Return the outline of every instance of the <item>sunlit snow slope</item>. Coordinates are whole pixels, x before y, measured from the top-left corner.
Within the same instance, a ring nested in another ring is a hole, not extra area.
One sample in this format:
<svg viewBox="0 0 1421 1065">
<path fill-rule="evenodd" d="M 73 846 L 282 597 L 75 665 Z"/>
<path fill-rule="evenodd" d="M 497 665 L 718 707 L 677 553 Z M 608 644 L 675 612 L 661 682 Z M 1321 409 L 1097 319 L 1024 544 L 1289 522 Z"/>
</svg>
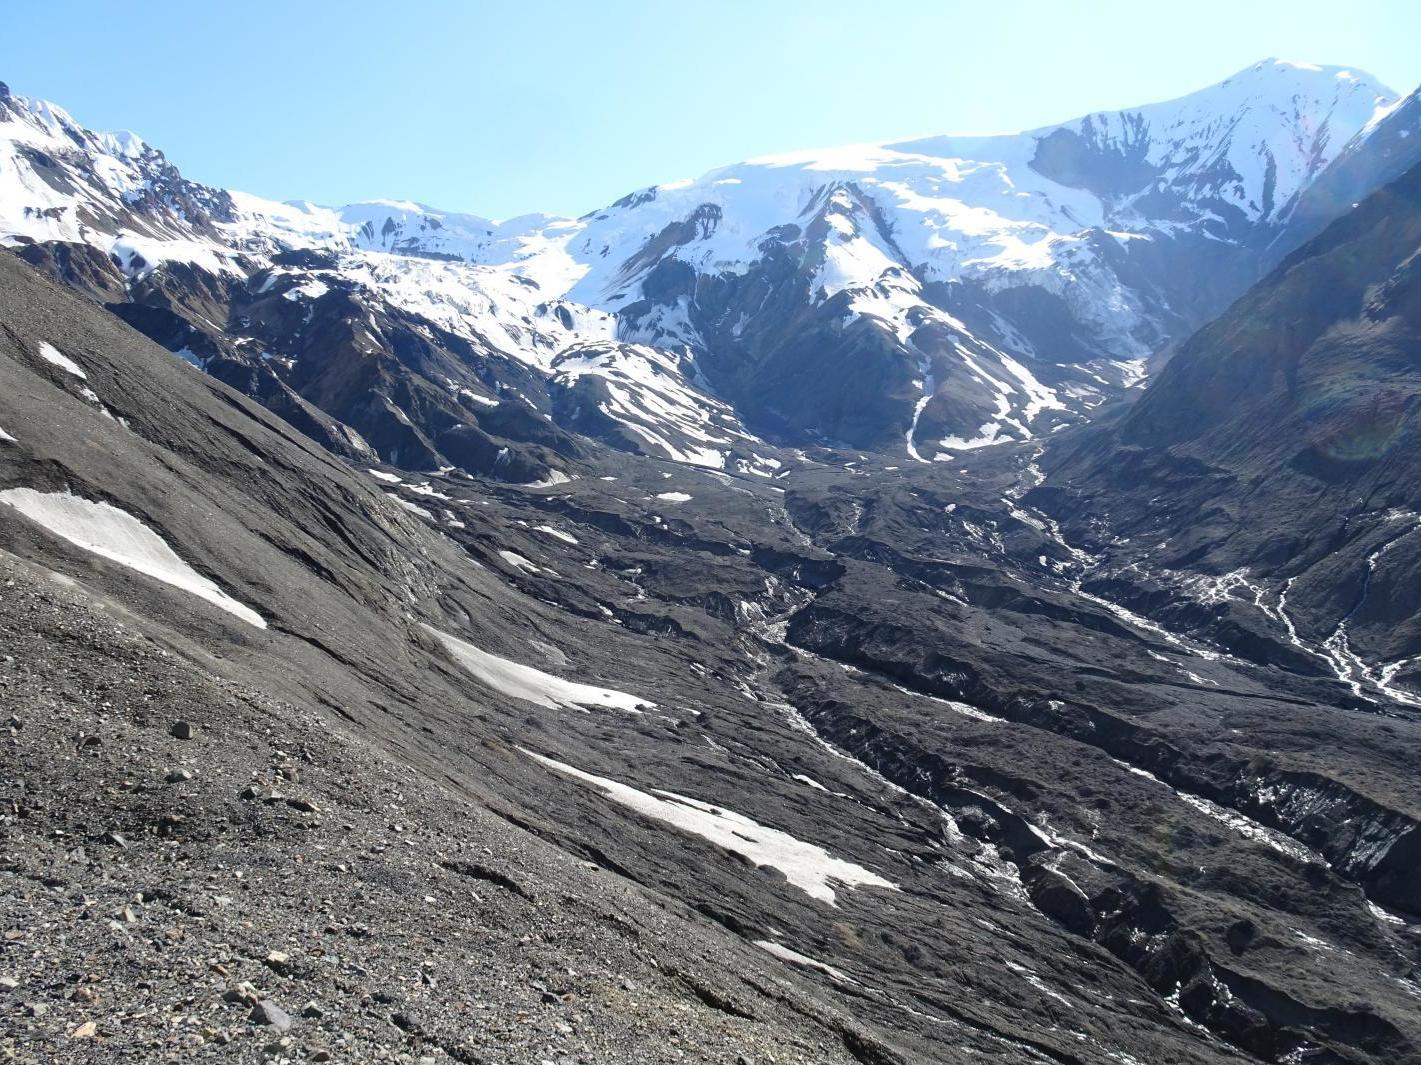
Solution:
<svg viewBox="0 0 1421 1065">
<path fill-rule="evenodd" d="M 1309 187 L 1343 149 L 1363 144 L 1398 98 L 1362 71 L 1267 60 L 1181 100 L 1086 117 L 1029 132 L 991 137 L 944 136 L 757 158 L 689 180 L 649 187 L 575 220 L 533 215 L 501 222 L 390 199 L 327 209 L 307 202 L 280 203 L 192 183 L 134 134 L 92 134 L 51 103 L 0 95 L 0 236 L 40 257 L 66 245 L 86 245 L 108 255 L 131 299 L 135 284 L 201 333 L 238 332 L 252 316 L 233 308 L 271 290 L 304 307 L 345 286 L 354 294 L 347 324 L 358 324 L 367 297 L 472 346 L 478 358 L 518 367 L 520 397 L 558 424 L 595 422 L 628 449 L 721 468 L 768 469 L 754 451 L 759 439 L 883 449 L 922 461 L 951 458 L 993 441 L 1044 435 L 1144 379 L 1146 359 L 1223 308 L 1259 275 L 1264 255 Z M 323 390 L 301 383 L 299 344 L 282 345 L 269 322 L 251 352 L 285 356 L 265 369 L 323 411 L 348 421 Z M 208 302 L 173 300 L 167 278 L 176 273 Z M 421 431 L 418 413 L 390 389 L 381 399 Z M 372 448 L 392 462 L 394 446 L 373 432 Z M 593 405 L 564 401 L 569 389 L 596 394 Z M 439 387 L 484 393 L 446 375 Z M 479 427 L 490 415 L 475 402 L 468 419 Z M 428 455 L 457 460 L 426 439 Z"/>
</svg>

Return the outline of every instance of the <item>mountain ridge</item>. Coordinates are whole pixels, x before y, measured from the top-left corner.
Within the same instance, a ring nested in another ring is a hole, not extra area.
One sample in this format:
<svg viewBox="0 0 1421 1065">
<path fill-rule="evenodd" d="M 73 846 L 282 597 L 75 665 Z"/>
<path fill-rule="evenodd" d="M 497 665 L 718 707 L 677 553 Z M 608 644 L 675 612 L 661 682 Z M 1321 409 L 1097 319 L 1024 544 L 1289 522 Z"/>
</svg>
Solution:
<svg viewBox="0 0 1421 1065">
<path fill-rule="evenodd" d="M 394 314 L 422 319 L 485 355 L 537 389 L 519 389 L 539 415 L 553 415 L 551 361 L 566 348 L 617 341 L 693 357 L 697 373 L 676 387 L 684 424 L 727 402 L 751 439 L 901 451 L 909 461 L 945 460 L 994 440 L 1043 436 L 1129 390 L 1145 375 L 1145 359 L 1219 310 L 1259 273 L 1260 246 L 1301 185 L 1394 100 L 1384 86 L 1346 69 L 1265 62 L 1181 100 L 1081 118 L 1008 137 L 966 139 L 1000 149 L 968 162 L 897 151 L 891 144 L 768 157 L 718 168 L 698 179 L 642 189 L 576 220 L 529 216 L 502 222 L 389 199 L 322 209 L 299 200 L 285 205 L 188 182 L 158 153 L 136 138 L 111 145 L 50 105 L 10 103 L 9 217 L 0 220 L 8 243 L 88 242 L 119 260 L 110 303 L 158 301 L 185 326 L 164 325 L 164 336 L 239 331 L 231 298 L 163 297 L 150 277 L 191 268 L 219 281 L 191 279 L 178 288 L 236 289 L 283 255 L 293 281 L 313 272 L 290 264 L 293 253 L 333 257 L 322 272 L 290 288 L 296 301 L 319 300 L 333 275 L 367 288 Z M 673 445 L 670 452 L 625 427 L 613 434 L 627 446 L 733 464 L 729 451 Z M 499 428 L 484 436 L 524 456 L 519 468 L 544 476 L 557 465 Z M 1132 158 L 1080 134 L 1113 126 L 1135 137 Z M 388 435 L 365 416 L 327 402 L 324 412 L 377 439 Z M 1152 149 L 1145 114 L 1173 116 L 1176 140 Z M 441 430 L 421 425 L 428 462 L 459 464 L 431 441 Z M 814 353 L 832 353 L 836 375 L 814 374 Z M 1094 192 L 1043 176 L 1042 167 L 1067 180 L 1106 181 Z M 56 172 L 25 155 L 48 150 L 60 161 Z M 1119 182 L 1152 188 L 1145 196 L 1108 191 Z M 34 135 L 23 134 L 24 108 L 39 115 Z M 284 379 L 258 388 L 268 396 L 291 390 Z M 252 365 L 241 373 L 267 381 L 272 368 Z M 1240 99 L 1249 142 L 1238 146 Z M 286 336 L 283 356 L 296 357 L 300 344 Z M 424 419 L 391 399 L 406 419 Z M 77 144 L 82 157 L 61 160 Z"/>
</svg>

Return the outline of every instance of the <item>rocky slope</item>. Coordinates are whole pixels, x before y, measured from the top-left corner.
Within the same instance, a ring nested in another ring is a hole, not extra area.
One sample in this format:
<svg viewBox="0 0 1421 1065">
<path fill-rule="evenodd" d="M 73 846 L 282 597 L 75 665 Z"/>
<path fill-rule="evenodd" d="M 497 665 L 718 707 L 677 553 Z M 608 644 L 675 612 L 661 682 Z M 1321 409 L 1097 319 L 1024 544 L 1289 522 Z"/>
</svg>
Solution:
<svg viewBox="0 0 1421 1065">
<path fill-rule="evenodd" d="M 482 1062 L 777 1059 L 802 1062 L 853 1062 L 844 1040 L 862 1032 L 751 945 L 738 945 L 679 907 L 557 850 L 439 783 L 347 736 L 338 714 L 282 702 L 203 667 L 80 583 L 6 553 L 0 560 L 0 637 L 10 652 L 0 674 L 0 699 L 8 724 L 3 755 L 5 860 L 0 873 L 2 1051 L 18 1061 L 443 1061 Z M 738 1003 L 739 1013 L 717 1006 L 717 992 Z M 744 973 L 729 987 L 721 973 Z"/>
<path fill-rule="evenodd" d="M 1421 341 L 1421 170 L 1419 165 L 1368 199 L 1286 259 L 1270 277 L 1187 343 L 1133 409 L 1052 448 L 1045 461 L 1051 477 L 1036 493 L 1067 526 L 1098 540 L 1102 533 L 1123 542 L 1108 549 L 1116 564 L 1147 574 L 1174 574 L 1148 595 L 1180 596 L 1180 580 L 1205 594 L 1210 607 L 1254 615 L 1239 622 L 1247 633 L 1263 629 L 1348 684 L 1361 702 L 1379 699 L 1421 706 L 1421 631 L 1414 601 L 1421 499 L 1415 463 Z"/>
<path fill-rule="evenodd" d="M 592 450 L 578 479 L 532 490 L 451 470 L 427 475 L 343 462 L 238 394 L 12 259 L 0 260 L 0 533 L 6 546 L 8 781 L 6 999 L 17 1054 L 67 1060 L 173 1051 L 358 1060 L 403 1054 L 485 1061 L 654 1060 L 1060 1061 L 1417 1060 L 1416 760 L 1421 725 L 1405 711 L 1358 713 L 1349 689 L 1321 670 L 1279 668 L 1135 616 L 1090 582 L 1096 563 L 1021 496 L 1039 479 L 1032 447 L 991 449 L 968 471 L 819 452 L 771 478 Z M 184 979 L 133 979 L 124 959 L 163 956 Z M 113 950 L 96 955 L 69 924 L 101 932 Z M 194 741 L 167 735 L 178 719 L 196 726 Z M 466 976 L 467 941 L 487 963 Z"/>
<path fill-rule="evenodd" d="M 0 780 L 3 1046 L 17 1060 L 760 1061 L 1389 1065 L 1421 1061 L 1421 808 L 1414 544 L 1421 169 L 1403 171 L 1416 112 L 1357 73 L 1268 62 L 1186 100 L 1000 139 L 943 139 L 759 161 L 634 195 L 585 219 L 493 222 L 405 205 L 275 205 L 189 183 L 136 137 L 91 135 L 54 108 L 0 94 L 0 209 L 14 249 L 0 258 Z M 1117 402 L 1141 355 L 1177 339 L 1179 350 L 1134 404 Z M 1369 176 L 1397 178 L 1320 232 L 1320 205 L 1368 189 Z M 1280 256 L 1279 266 L 1200 332 L 1184 335 Z M 1206 269 L 1218 288 L 1185 290 Z"/>
<path fill-rule="evenodd" d="M 488 695 L 414 621 L 414 609 L 449 634 L 495 625 L 496 601 L 531 606 L 362 474 L 354 474 L 255 405 L 7 258 L 0 266 L 0 370 L 6 390 L 0 451 L 3 559 L 4 865 L 3 1003 L 6 1050 L 19 1060 L 221 1058 L 366 1061 L 425 1054 L 463 1061 L 530 1061 L 570 1055 L 589 1061 L 773 1054 L 796 1061 L 855 1060 L 850 1045 L 875 1046 L 871 1031 L 794 985 L 793 970 L 670 900 L 540 841 L 534 803 L 499 813 L 496 786 L 471 750 L 546 788 L 550 779 L 521 749 L 539 745 L 517 700 L 505 726 L 487 727 Z"/>
</svg>

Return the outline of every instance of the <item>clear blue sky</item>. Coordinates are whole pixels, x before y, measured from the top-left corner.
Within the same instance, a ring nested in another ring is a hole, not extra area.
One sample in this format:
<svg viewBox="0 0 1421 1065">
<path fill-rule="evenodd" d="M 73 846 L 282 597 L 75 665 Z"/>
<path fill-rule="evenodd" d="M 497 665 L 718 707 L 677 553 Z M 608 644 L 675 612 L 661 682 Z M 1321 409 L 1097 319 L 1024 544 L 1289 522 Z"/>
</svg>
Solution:
<svg viewBox="0 0 1421 1065">
<path fill-rule="evenodd" d="M 642 0 L 483 2 L 268 0 L 116 3 L 112 0 L 7 0 L 0 32 L 0 76 L 15 92 L 57 101 L 91 128 L 133 128 L 194 178 L 279 199 L 307 198 L 331 205 L 371 197 L 404 198 L 500 218 L 533 211 L 576 214 L 598 207 L 637 187 L 680 178 L 758 154 L 948 131 L 999 131 L 1037 126 L 1090 111 L 1150 102 L 1201 88 L 1267 56 L 1358 66 L 1405 92 L 1421 83 L 1421 0 L 1130 0 L 977 0 L 971 3 L 923 0 Z"/>
</svg>

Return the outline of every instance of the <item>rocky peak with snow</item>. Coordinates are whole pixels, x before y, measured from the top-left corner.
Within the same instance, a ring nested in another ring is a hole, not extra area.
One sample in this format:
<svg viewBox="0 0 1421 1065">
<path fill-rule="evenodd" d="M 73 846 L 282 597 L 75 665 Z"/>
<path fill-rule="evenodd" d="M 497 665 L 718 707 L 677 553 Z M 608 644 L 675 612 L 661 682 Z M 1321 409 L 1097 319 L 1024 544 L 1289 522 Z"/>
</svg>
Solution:
<svg viewBox="0 0 1421 1065">
<path fill-rule="evenodd" d="M 6 243 L 76 243 L 94 246 L 115 259 L 128 275 L 141 275 L 167 260 L 192 264 L 212 273 L 240 273 L 250 268 L 224 247 L 216 225 L 234 218 L 234 198 L 226 191 L 186 180 L 161 152 L 130 131 L 99 133 L 86 129 L 61 108 L 51 103 L 7 94 L 0 102 L 0 207 Z"/>
<path fill-rule="evenodd" d="M 1089 189 L 1112 213 L 1141 220 L 1155 218 L 1198 223 L 1225 237 L 1237 226 L 1282 221 L 1300 193 L 1375 114 L 1396 99 L 1395 94 L 1367 74 L 1340 67 L 1320 67 L 1269 58 L 1218 84 L 1177 100 L 1119 112 L 1090 114 L 1072 123 L 1032 132 L 1036 148 L 1030 166 L 1064 185 Z"/>
<path fill-rule="evenodd" d="M 545 416 L 557 418 L 568 381 L 555 367 L 563 351 L 619 341 L 647 354 L 649 381 L 693 364 L 696 375 L 655 393 L 676 412 L 626 414 L 597 399 L 598 419 L 578 410 L 579 424 L 615 421 L 618 441 L 645 439 L 631 424 L 697 425 L 724 405 L 750 438 L 898 451 L 912 460 L 952 459 L 988 441 L 1041 436 L 1086 414 L 1145 379 L 1145 361 L 1222 309 L 1254 281 L 1300 200 L 1343 152 L 1358 152 L 1397 97 L 1358 70 L 1267 60 L 1190 96 L 1005 136 L 944 136 L 761 157 L 714 170 L 700 178 L 647 187 L 576 219 L 533 215 L 501 222 L 395 199 L 328 208 L 303 201 L 281 203 L 189 182 L 158 152 L 132 134 L 93 134 L 52 104 L 9 96 L 0 113 L 0 240 L 32 246 L 31 258 L 54 258 L 49 245 L 86 245 L 115 260 L 124 285 L 202 333 L 279 274 L 292 300 L 317 303 L 337 276 L 393 311 L 480 353 L 478 373 L 520 377 L 519 391 Z M 266 335 L 252 340 L 296 358 L 305 341 Z M 725 464 L 732 455 L 682 441 L 671 450 Z M 421 413 L 389 398 L 401 416 L 417 424 Z M 241 299 L 211 293 L 230 285 L 251 290 Z M 298 255 L 322 255 L 319 277 Z"/>
</svg>

